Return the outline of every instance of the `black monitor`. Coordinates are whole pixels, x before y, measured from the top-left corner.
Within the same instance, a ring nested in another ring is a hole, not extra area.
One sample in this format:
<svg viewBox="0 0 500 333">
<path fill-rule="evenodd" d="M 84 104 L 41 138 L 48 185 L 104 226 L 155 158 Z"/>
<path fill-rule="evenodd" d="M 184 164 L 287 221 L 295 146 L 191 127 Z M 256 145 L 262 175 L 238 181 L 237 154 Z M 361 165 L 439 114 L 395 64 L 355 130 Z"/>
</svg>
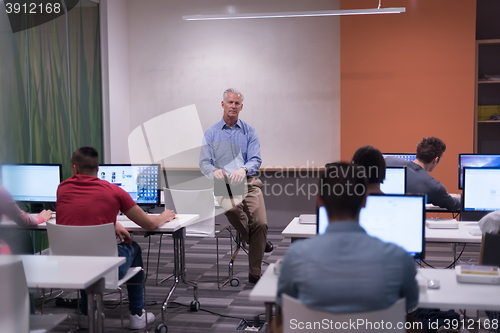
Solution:
<svg viewBox="0 0 500 333">
<path fill-rule="evenodd" d="M 105 180 L 120 187 L 128 193 L 137 204 L 142 205 L 160 205 L 160 188 L 159 184 L 160 174 L 160 164 L 107 164 L 99 166 L 98 175 L 100 179 Z"/>
<path fill-rule="evenodd" d="M 406 250 L 408 254 L 417 259 L 425 259 L 425 195 L 368 195 L 366 206 L 360 211 L 359 223 L 369 235 L 376 237 L 385 242 L 396 244 Z M 317 234 L 323 234 L 326 230 L 329 223 L 325 207 L 319 207 L 317 214 Z"/>
<path fill-rule="evenodd" d="M 383 157 L 385 158 L 390 156 L 399 158 L 405 160 L 409 161 L 413 161 L 416 159 L 416 155 L 415 153 L 411 154 L 405 153 L 382 153 Z"/>
<path fill-rule="evenodd" d="M 383 182 L 380 186 L 382 192 L 386 194 L 406 194 L 406 167 L 386 167 L 386 176 Z"/>
<path fill-rule="evenodd" d="M 500 210 L 500 168 L 485 168 L 481 167 L 477 168 L 473 168 L 465 167 L 464 172 L 463 197 L 462 204 L 461 219 L 468 221 L 477 221 L 490 212 Z"/>
<path fill-rule="evenodd" d="M 20 201 L 34 203 L 56 203 L 56 197 L 57 189 L 61 181 L 61 173 L 62 169 L 60 164 L 3 164 L 1 172 L 2 178 L 2 185 L 12 196 L 15 201 Z"/>
<path fill-rule="evenodd" d="M 458 175 L 459 179 L 459 189 L 463 189 L 463 167 L 500 167 L 500 154 L 459 154 L 459 163 L 458 161 L 459 169 Z"/>
</svg>

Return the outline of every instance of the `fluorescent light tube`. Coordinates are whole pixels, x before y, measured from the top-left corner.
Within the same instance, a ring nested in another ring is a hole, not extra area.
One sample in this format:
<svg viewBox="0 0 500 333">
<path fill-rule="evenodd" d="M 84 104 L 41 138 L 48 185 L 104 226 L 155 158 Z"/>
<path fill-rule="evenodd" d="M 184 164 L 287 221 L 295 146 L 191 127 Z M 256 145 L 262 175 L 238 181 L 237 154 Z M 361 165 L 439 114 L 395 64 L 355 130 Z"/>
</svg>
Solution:
<svg viewBox="0 0 500 333">
<path fill-rule="evenodd" d="M 339 10 L 313 11 L 287 12 L 261 13 L 251 13 L 211 15 L 190 15 L 182 16 L 183 20 L 218 20 L 241 19 L 264 18 L 298 17 L 310 17 L 327 16 L 350 15 L 377 14 L 383 14 L 400 13 L 405 12 L 405 7 L 399 7 L 395 8 L 387 8 L 365 9 Z"/>
</svg>

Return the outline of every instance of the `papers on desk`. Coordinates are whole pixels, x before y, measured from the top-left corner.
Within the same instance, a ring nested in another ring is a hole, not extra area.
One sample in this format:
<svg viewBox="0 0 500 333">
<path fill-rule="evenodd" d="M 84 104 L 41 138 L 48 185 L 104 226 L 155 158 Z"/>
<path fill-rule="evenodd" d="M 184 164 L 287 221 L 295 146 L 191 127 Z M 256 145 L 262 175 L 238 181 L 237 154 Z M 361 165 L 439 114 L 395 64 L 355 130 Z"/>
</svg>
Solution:
<svg viewBox="0 0 500 333">
<path fill-rule="evenodd" d="M 299 223 L 302 224 L 316 224 L 317 217 L 316 214 L 301 214 L 299 217 Z"/>
<path fill-rule="evenodd" d="M 460 265 L 455 267 L 456 277 L 458 282 L 469 283 L 494 284 L 500 284 L 500 268 L 492 266 L 474 265 Z"/>
</svg>

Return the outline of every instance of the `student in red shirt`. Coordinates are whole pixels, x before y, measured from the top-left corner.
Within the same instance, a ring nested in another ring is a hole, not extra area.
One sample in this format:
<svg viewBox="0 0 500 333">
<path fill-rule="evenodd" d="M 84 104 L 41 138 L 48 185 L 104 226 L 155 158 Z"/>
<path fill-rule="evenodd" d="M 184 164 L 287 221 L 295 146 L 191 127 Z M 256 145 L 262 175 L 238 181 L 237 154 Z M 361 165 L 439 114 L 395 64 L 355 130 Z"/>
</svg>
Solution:
<svg viewBox="0 0 500 333">
<path fill-rule="evenodd" d="M 141 248 L 137 243 L 132 241 L 130 234 L 120 223 L 116 223 L 116 217 L 120 211 L 137 224 L 147 230 L 153 230 L 173 219 L 175 215 L 172 210 L 167 210 L 159 215 L 148 215 L 135 203 L 128 193 L 119 187 L 97 177 L 98 167 L 98 153 L 96 148 L 86 146 L 78 149 L 73 153 L 71 160 L 71 168 L 73 176 L 60 184 L 57 191 L 57 224 L 70 225 L 97 225 L 111 223 L 115 223 L 115 231 L 121 242 L 118 246 L 119 255 L 127 258 L 126 263 L 119 267 L 119 278 L 123 277 L 129 267 L 143 266 Z M 127 287 L 129 299 L 130 325 L 130 329 L 141 329 L 146 327 L 146 317 L 148 323 L 152 323 L 156 317 L 151 313 L 145 313 L 144 306 L 143 287 L 137 284 L 143 283 L 143 273 L 141 272 L 129 280 Z M 82 295 L 81 310 L 86 316 L 87 308 L 87 299 L 84 291 L 80 291 Z"/>
</svg>

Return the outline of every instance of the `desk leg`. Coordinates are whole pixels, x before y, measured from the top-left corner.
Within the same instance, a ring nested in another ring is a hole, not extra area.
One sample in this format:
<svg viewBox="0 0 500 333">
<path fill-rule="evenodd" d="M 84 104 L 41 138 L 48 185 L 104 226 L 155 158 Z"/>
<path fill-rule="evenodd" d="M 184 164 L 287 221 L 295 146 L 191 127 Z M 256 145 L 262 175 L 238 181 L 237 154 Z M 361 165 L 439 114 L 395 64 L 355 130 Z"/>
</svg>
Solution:
<svg viewBox="0 0 500 333">
<path fill-rule="evenodd" d="M 87 295 L 88 299 L 88 311 L 89 329 L 89 333 L 95 333 L 93 332 L 104 333 L 104 325 L 102 309 L 102 296 L 104 292 L 105 286 L 104 278 L 101 278 L 93 284 L 86 288 Z M 97 321 L 95 317 L 94 305 L 94 295 L 96 295 L 97 301 Z"/>
<path fill-rule="evenodd" d="M 452 268 L 454 268 L 454 266 L 456 266 L 457 255 L 456 251 L 457 245 L 457 243 L 453 243 L 452 245 L 453 253 L 453 262 L 454 264 Z"/>
<path fill-rule="evenodd" d="M 191 302 L 191 310 L 196 312 L 199 308 L 198 293 L 198 287 L 196 283 L 191 281 L 186 281 L 185 253 L 185 242 L 186 232 L 185 228 L 181 228 L 172 234 L 174 243 L 174 282 L 170 289 L 164 302 L 162 306 L 162 322 L 166 327 L 166 318 L 165 314 L 167 310 L 168 303 L 177 286 L 181 282 L 187 284 L 193 287 L 194 291 L 194 301 Z"/>
<path fill-rule="evenodd" d="M 275 303 L 271 302 L 265 302 L 265 308 L 266 326 L 266 332 L 269 333 L 270 331 L 270 324 L 273 317 L 273 307 Z"/>
</svg>

